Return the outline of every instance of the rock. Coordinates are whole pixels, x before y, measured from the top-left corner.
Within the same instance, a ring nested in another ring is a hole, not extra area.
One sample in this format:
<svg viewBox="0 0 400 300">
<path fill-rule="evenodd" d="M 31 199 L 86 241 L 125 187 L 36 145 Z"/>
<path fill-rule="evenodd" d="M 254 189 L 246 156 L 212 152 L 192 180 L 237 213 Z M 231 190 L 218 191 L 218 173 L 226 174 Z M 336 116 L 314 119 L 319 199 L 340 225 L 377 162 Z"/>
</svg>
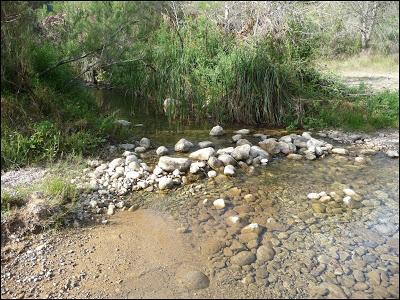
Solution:
<svg viewBox="0 0 400 300">
<path fill-rule="evenodd" d="M 188 289 L 190 290 L 194 290 L 203 289 L 208 287 L 210 282 L 209 281 L 208 277 L 201 272 L 199 271 L 192 271 L 194 270 L 186 272 L 183 274 L 179 274 L 178 277 L 178 281 L 182 284 Z"/>
<path fill-rule="evenodd" d="M 138 147 L 137 147 L 133 150 L 137 153 L 143 153 L 147 151 L 147 148 L 140 146 Z"/>
<path fill-rule="evenodd" d="M 307 145 L 308 139 L 302 136 L 297 136 L 293 138 L 293 143 L 296 147 L 303 148 L 307 148 Z"/>
<path fill-rule="evenodd" d="M 153 174 L 158 175 L 162 174 L 163 173 L 163 169 L 161 168 L 157 165 L 156 165 L 153 171 Z"/>
<path fill-rule="evenodd" d="M 312 208 L 315 213 L 325 213 L 326 211 L 326 207 L 322 204 L 318 202 L 315 202 L 311 204 Z"/>
<path fill-rule="evenodd" d="M 118 146 L 123 149 L 126 150 L 131 150 L 135 148 L 135 146 L 136 145 L 127 143 L 125 144 L 119 144 Z"/>
<path fill-rule="evenodd" d="M 193 146 L 193 144 L 189 141 L 183 138 L 182 138 L 175 144 L 174 148 L 176 152 L 188 152 Z"/>
<path fill-rule="evenodd" d="M 237 162 L 231 155 L 227 154 L 222 154 L 218 156 L 218 160 L 224 165 L 226 166 L 229 165 L 233 165 L 233 166 L 237 165 Z"/>
<path fill-rule="evenodd" d="M 228 147 L 226 148 L 222 148 L 218 150 L 217 151 L 217 155 L 226 154 L 230 154 L 234 151 L 234 147 Z"/>
<path fill-rule="evenodd" d="M 240 221 L 240 217 L 236 216 L 230 216 L 229 218 L 228 216 L 228 221 L 231 225 L 238 224 Z"/>
<path fill-rule="evenodd" d="M 392 150 L 388 150 L 386 153 L 387 156 L 391 158 L 398 158 L 399 156 L 399 155 L 398 151 Z"/>
<path fill-rule="evenodd" d="M 292 143 L 293 139 L 292 140 L 292 135 L 285 135 L 287 136 L 283 136 L 279 138 L 279 141 L 286 143 Z"/>
<path fill-rule="evenodd" d="M 124 120 L 115 120 L 114 123 L 115 124 L 123 126 L 128 126 L 132 123 L 131 122 Z"/>
<path fill-rule="evenodd" d="M 243 135 L 247 135 L 250 134 L 250 130 L 248 129 L 241 129 L 234 132 L 234 133 Z"/>
<path fill-rule="evenodd" d="M 222 127 L 218 125 L 218 126 L 213 127 L 210 132 L 209 135 L 214 136 L 220 136 L 224 134 L 224 131 Z"/>
<path fill-rule="evenodd" d="M 273 259 L 275 255 L 275 252 L 273 248 L 272 249 L 272 244 L 269 244 L 268 242 L 268 244 L 260 246 L 257 250 L 257 259 L 259 263 L 263 263 L 269 261 Z"/>
<path fill-rule="evenodd" d="M 214 201 L 213 204 L 216 209 L 221 209 L 225 208 L 225 203 L 224 199 L 218 199 Z"/>
<path fill-rule="evenodd" d="M 343 192 L 348 196 L 352 197 L 357 195 L 357 194 L 354 190 L 347 188 L 342 190 L 344 191 Z"/>
<path fill-rule="evenodd" d="M 312 153 L 306 151 L 305 155 L 306 153 L 305 158 L 308 160 L 314 160 L 316 159 L 316 155 Z"/>
<path fill-rule="evenodd" d="M 163 156 L 168 154 L 169 152 L 168 148 L 164 146 L 161 146 L 156 149 L 156 154 L 159 156 Z"/>
<path fill-rule="evenodd" d="M 158 166 L 165 171 L 170 172 L 175 171 L 173 170 L 177 169 L 182 172 L 186 171 L 190 168 L 191 162 L 189 159 L 185 158 L 176 158 L 165 156 L 163 156 L 159 158 Z"/>
<path fill-rule="evenodd" d="M 246 144 L 251 146 L 252 144 L 246 139 L 239 139 L 236 143 L 237 146 L 247 145 Z"/>
<path fill-rule="evenodd" d="M 236 160 L 246 160 L 249 158 L 251 146 L 247 144 L 243 144 L 245 145 L 238 146 L 233 150 L 231 156 Z"/>
<path fill-rule="evenodd" d="M 129 165 L 132 162 L 138 162 L 138 158 L 134 155 L 128 155 L 127 157 L 126 155 L 125 161 L 125 165 Z"/>
<path fill-rule="evenodd" d="M 313 200 L 318 200 L 320 197 L 321 196 L 317 193 L 309 193 L 307 196 L 308 199 Z"/>
<path fill-rule="evenodd" d="M 296 147 L 291 143 L 287 143 L 282 141 L 279 141 L 278 144 L 279 149 L 281 153 L 286 154 L 292 153 L 296 151 Z"/>
<path fill-rule="evenodd" d="M 262 149 L 261 147 L 257 146 L 251 146 L 250 151 L 250 157 L 255 158 L 257 157 L 269 159 L 270 157 L 269 153 Z"/>
<path fill-rule="evenodd" d="M 355 269 L 357 270 L 353 270 L 353 277 L 354 277 L 356 281 L 360 282 L 364 282 L 365 281 L 365 277 L 363 272 L 359 270 Z"/>
<path fill-rule="evenodd" d="M 248 251 L 242 251 L 232 257 L 231 258 L 230 260 L 232 264 L 242 266 L 249 265 L 254 262 L 256 261 L 256 257 L 252 252 Z"/>
<path fill-rule="evenodd" d="M 257 223 L 252 223 L 244 227 L 241 231 L 242 234 L 251 233 L 256 233 L 258 235 L 260 234 L 262 229 L 261 228 Z"/>
<path fill-rule="evenodd" d="M 287 158 L 293 160 L 302 160 L 303 156 L 299 154 L 296 154 L 292 153 L 288 155 L 287 154 Z"/>
<path fill-rule="evenodd" d="M 215 154 L 215 150 L 211 147 L 206 148 L 200 149 L 196 151 L 191 153 L 189 156 L 189 158 L 197 160 L 207 160 L 212 156 Z"/>
<path fill-rule="evenodd" d="M 112 204 L 109 204 L 107 212 L 107 215 L 113 215 L 114 213 L 115 205 L 111 203 Z"/>
<path fill-rule="evenodd" d="M 222 161 L 213 156 L 212 156 L 208 159 L 207 163 L 210 167 L 211 168 L 215 170 L 217 170 L 223 166 L 224 165 Z"/>
<path fill-rule="evenodd" d="M 159 189 L 162 190 L 167 189 L 173 187 L 174 183 L 172 178 L 166 177 L 161 177 L 159 181 Z"/>
<path fill-rule="evenodd" d="M 141 147 L 144 147 L 146 149 L 150 149 L 151 145 L 151 143 L 150 139 L 149 139 L 145 137 L 143 137 L 140 141 L 139 143 Z"/>
<path fill-rule="evenodd" d="M 207 174 L 209 178 L 212 178 L 217 176 L 217 175 L 216 171 L 212 170 L 207 173 Z"/>
<path fill-rule="evenodd" d="M 130 171 L 126 173 L 125 177 L 128 178 L 133 179 L 137 179 L 141 177 L 141 174 L 139 172 L 135 171 Z"/>
<path fill-rule="evenodd" d="M 207 256 L 211 256 L 220 251 L 225 245 L 226 244 L 222 241 L 211 238 L 208 240 L 207 240 L 202 244 L 201 249 L 202 254 L 206 255 Z"/>
<path fill-rule="evenodd" d="M 235 174 L 235 167 L 231 165 L 226 165 L 228 166 L 225 166 L 224 170 L 224 174 L 230 176 L 236 175 Z"/>
<path fill-rule="evenodd" d="M 346 155 L 348 154 L 348 150 L 347 150 L 343 148 L 334 148 L 330 151 L 332 151 L 332 153 L 342 155 Z"/>
<path fill-rule="evenodd" d="M 241 134 L 237 134 L 233 136 L 232 137 L 232 141 L 236 143 L 238 140 L 242 139 L 242 135 Z"/>
<path fill-rule="evenodd" d="M 355 162 L 359 164 L 362 164 L 366 162 L 365 158 L 361 157 L 355 157 Z"/>
<path fill-rule="evenodd" d="M 196 163 L 192 163 L 190 167 L 190 173 L 195 174 L 199 172 L 200 168 L 198 164 Z"/>
<path fill-rule="evenodd" d="M 270 154 L 275 155 L 273 154 L 278 154 L 280 151 L 280 147 L 278 142 L 273 138 L 269 138 L 265 140 L 260 142 L 259 141 L 259 146 Z"/>
<path fill-rule="evenodd" d="M 109 163 L 109 165 L 108 166 L 110 170 L 114 170 L 117 167 L 123 165 L 124 161 L 125 160 L 121 158 L 117 158 L 113 160 Z"/>
<path fill-rule="evenodd" d="M 343 198 L 343 203 L 348 206 L 351 206 L 352 202 L 352 198 L 349 196 L 347 196 Z"/>
<path fill-rule="evenodd" d="M 203 142 L 199 142 L 198 145 L 201 148 L 215 147 L 215 145 L 210 141 L 201 141 Z"/>
</svg>

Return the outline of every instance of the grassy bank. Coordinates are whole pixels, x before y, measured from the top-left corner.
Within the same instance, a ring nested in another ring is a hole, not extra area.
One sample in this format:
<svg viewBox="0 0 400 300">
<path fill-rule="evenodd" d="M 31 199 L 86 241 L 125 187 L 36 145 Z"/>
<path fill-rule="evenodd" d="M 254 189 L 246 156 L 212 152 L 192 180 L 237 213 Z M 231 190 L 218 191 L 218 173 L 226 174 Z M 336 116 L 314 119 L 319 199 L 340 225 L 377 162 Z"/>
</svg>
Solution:
<svg viewBox="0 0 400 300">
<path fill-rule="evenodd" d="M 155 108 L 156 112 L 163 113 L 163 101 L 167 98 L 176 99 L 178 104 L 169 115 L 171 120 L 188 123 L 210 121 L 210 127 L 216 123 L 229 124 L 235 122 L 294 128 L 319 128 L 327 126 L 364 129 L 398 126 L 398 93 L 386 92 L 378 95 L 354 97 L 354 94 L 369 94 L 367 90 L 347 87 L 338 80 L 318 72 L 315 62 L 318 57 L 319 36 L 305 34 L 308 22 L 290 21 L 284 35 L 267 34 L 256 38 L 238 36 L 226 31 L 203 15 L 182 17 L 179 26 L 163 18 L 158 10 L 149 8 L 147 3 L 130 4 L 126 2 L 57 2 L 52 12 L 42 9 L 32 9 L 26 2 L 8 2 L 2 5 L 2 14 L 11 18 L 2 25 L 1 70 L 1 168 L 7 169 L 39 162 L 53 161 L 71 153 L 90 154 L 107 140 L 121 141 L 127 136 L 113 125 L 112 111 L 105 115 L 100 112 L 92 94 L 82 87 L 82 79 L 87 79 L 90 74 L 103 83 L 110 84 L 136 95 L 132 100 Z M 145 21 L 133 22 L 148 11 L 152 12 Z M 14 20 L 13 15 L 22 16 Z"/>
</svg>

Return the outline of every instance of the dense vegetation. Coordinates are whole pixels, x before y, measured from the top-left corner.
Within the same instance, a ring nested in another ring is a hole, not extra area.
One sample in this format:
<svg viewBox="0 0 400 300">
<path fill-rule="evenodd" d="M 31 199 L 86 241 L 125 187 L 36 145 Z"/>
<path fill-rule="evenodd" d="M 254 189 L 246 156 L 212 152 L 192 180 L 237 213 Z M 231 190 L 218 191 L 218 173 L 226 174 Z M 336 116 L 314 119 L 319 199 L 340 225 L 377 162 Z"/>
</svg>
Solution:
<svg viewBox="0 0 400 300">
<path fill-rule="evenodd" d="M 37 161 L 52 160 L 67 152 L 89 153 L 107 138 L 118 138 L 112 115 L 101 114 L 90 91 L 81 84 L 85 81 L 105 85 L 133 92 L 133 101 L 140 101 L 143 105 L 152 106 L 161 114 L 163 100 L 169 97 L 178 100 L 180 104 L 170 117 L 182 122 L 211 118 L 215 122 L 237 122 L 294 128 L 331 126 L 363 129 L 398 126 L 398 91 L 369 96 L 364 88 L 350 89 L 336 79 L 321 75 L 314 66 L 315 59 L 326 52 L 327 31 L 317 29 L 314 15 L 286 20 L 284 31 L 251 36 L 229 30 L 214 21 L 200 9 L 195 13 L 188 13 L 182 8 L 167 2 L 47 2 L 2 2 L 1 93 L 1 150 L 2 168 L 21 165 Z M 337 53 L 361 51 L 360 47 L 349 47 L 347 51 L 342 49 Z M 398 40 L 398 32 L 389 34 L 392 40 Z M 340 41 L 334 45 L 348 45 Z M 389 46 L 381 50 L 388 52 Z M 308 34 L 311 29 L 316 34 Z"/>
</svg>

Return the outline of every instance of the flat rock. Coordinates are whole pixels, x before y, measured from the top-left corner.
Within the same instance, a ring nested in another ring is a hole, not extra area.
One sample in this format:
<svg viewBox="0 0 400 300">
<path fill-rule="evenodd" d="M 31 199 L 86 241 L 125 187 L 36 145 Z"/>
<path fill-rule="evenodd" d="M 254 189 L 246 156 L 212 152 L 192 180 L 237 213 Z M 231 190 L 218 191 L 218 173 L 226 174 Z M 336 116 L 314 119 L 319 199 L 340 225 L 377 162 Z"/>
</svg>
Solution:
<svg viewBox="0 0 400 300">
<path fill-rule="evenodd" d="M 187 158 L 176 158 L 165 156 L 163 156 L 159 158 L 158 166 L 165 171 L 170 172 L 175 171 L 173 170 L 177 169 L 182 172 L 186 171 L 190 168 L 191 162 L 192 161 Z"/>
<path fill-rule="evenodd" d="M 191 153 L 189 156 L 189 158 L 199 160 L 207 160 L 212 156 L 216 153 L 215 152 L 214 148 L 210 147 L 206 148 L 200 149 L 196 151 Z"/>
</svg>

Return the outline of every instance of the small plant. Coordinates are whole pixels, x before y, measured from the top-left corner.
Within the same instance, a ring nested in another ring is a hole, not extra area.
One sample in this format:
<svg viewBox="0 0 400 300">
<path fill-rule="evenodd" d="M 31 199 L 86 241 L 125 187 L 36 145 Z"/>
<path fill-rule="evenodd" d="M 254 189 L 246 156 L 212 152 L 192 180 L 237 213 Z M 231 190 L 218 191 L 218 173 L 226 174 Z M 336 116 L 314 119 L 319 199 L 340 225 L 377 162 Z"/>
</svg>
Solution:
<svg viewBox="0 0 400 300">
<path fill-rule="evenodd" d="M 60 177 L 51 177 L 46 180 L 43 187 L 45 193 L 51 197 L 53 201 L 63 204 L 70 202 L 75 202 L 77 194 L 76 186 L 69 182 L 65 179 Z"/>
</svg>

